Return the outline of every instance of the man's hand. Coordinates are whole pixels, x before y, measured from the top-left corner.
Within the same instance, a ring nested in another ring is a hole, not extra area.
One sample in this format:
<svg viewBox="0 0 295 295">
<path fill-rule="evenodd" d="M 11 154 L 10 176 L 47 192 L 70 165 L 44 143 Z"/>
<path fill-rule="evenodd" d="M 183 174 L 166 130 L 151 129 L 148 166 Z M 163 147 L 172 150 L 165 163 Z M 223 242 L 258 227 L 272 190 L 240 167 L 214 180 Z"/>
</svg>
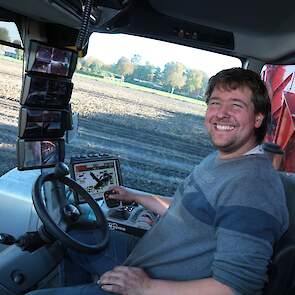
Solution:
<svg viewBox="0 0 295 295">
<path fill-rule="evenodd" d="M 141 295 L 145 294 L 145 291 L 149 289 L 152 279 L 148 277 L 148 276 L 141 268 L 121 266 L 117 266 L 111 271 L 104 273 L 101 277 L 99 282 L 103 290 L 124 295 Z"/>
<path fill-rule="evenodd" d="M 232 295 L 234 294 L 232 289 L 226 285 L 212 278 L 208 278 L 196 280 L 182 281 L 175 281 L 155 279 L 150 278 L 141 268 L 133 267 L 119 266 L 101 276 L 99 283 L 104 291 L 125 295 L 180 295 Z"/>
<path fill-rule="evenodd" d="M 151 195 L 147 193 L 132 189 L 121 186 L 112 186 L 108 189 L 114 191 L 114 194 L 109 194 L 107 198 L 112 199 L 120 200 L 124 202 L 132 202 L 132 201 L 141 205 L 147 209 L 157 214 L 162 215 L 164 214 L 169 207 L 172 201 L 172 198 L 162 196 L 152 195 Z"/>
<path fill-rule="evenodd" d="M 113 199 L 129 202 L 137 201 L 138 197 L 136 193 L 135 193 L 131 190 L 125 187 L 121 186 L 112 186 L 109 188 L 112 192 L 113 190 L 113 194 L 109 194 L 108 197 L 108 198 Z"/>
</svg>

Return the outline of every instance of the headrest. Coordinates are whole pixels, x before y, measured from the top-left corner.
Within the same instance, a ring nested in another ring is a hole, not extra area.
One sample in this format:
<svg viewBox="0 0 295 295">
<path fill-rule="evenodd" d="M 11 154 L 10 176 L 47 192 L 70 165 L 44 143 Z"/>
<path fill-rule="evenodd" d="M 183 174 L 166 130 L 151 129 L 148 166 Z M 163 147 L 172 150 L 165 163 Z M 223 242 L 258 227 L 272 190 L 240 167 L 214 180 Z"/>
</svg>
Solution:
<svg viewBox="0 0 295 295">
<path fill-rule="evenodd" d="M 283 183 L 286 197 L 287 205 L 289 213 L 289 231 L 293 232 L 295 237 L 295 173 L 292 173 L 280 172 L 280 176 Z"/>
</svg>

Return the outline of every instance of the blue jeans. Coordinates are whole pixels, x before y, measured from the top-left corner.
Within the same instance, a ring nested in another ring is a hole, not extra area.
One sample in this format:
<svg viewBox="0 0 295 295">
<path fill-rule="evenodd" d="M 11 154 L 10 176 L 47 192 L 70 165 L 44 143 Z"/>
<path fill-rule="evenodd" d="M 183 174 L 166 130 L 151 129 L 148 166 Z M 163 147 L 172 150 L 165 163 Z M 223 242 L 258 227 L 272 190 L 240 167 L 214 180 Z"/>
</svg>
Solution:
<svg viewBox="0 0 295 295">
<path fill-rule="evenodd" d="M 127 234 L 115 231 L 110 231 L 110 240 L 106 248 L 97 254 L 88 254 L 77 252 L 72 250 L 68 250 L 68 254 L 71 260 L 71 271 L 70 276 L 77 278 L 81 276 L 81 270 L 90 275 L 96 275 L 100 276 L 104 273 L 114 268 L 115 266 L 122 265 L 125 260 L 129 255 L 138 241 L 138 238 Z M 84 294 L 91 295 L 97 295 L 112 294 L 102 290 L 99 285 L 92 283 L 90 284 L 78 285 L 74 286 L 39 290 L 33 291 L 26 294 L 35 295 L 78 295 Z M 83 243 L 92 244 L 97 243 L 100 239 L 100 233 L 97 231 L 92 229 L 88 230 L 74 231 L 69 233 L 78 240 L 85 242 Z M 69 276 L 68 272 L 65 276 Z M 66 273 L 67 269 L 65 269 Z"/>
<path fill-rule="evenodd" d="M 65 287 L 48 289 L 44 289 L 33 291 L 25 294 L 30 295 L 110 295 L 110 294 L 114 295 L 114 293 L 107 292 L 101 289 L 99 285 L 92 283 L 93 284 L 88 284 L 69 287 Z"/>
</svg>

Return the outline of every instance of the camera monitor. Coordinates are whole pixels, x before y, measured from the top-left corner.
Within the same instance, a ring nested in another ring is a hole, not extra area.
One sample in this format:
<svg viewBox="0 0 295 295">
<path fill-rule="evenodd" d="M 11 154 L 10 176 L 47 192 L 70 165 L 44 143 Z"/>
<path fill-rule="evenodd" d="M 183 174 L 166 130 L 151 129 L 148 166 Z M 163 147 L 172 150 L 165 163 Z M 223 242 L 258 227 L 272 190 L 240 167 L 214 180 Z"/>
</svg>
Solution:
<svg viewBox="0 0 295 295">
<path fill-rule="evenodd" d="M 72 178 L 76 180 L 84 189 L 88 191 L 93 198 L 97 200 L 102 199 L 104 192 L 108 190 L 111 185 L 121 185 L 122 181 L 119 163 L 119 159 L 107 156 L 105 157 L 94 157 L 86 159 L 71 159 L 71 163 L 70 167 Z M 85 201 L 79 196 L 76 196 L 76 201 L 80 203 Z"/>
<path fill-rule="evenodd" d="M 63 137 L 64 133 L 67 128 L 67 122 L 69 112 L 66 110 L 47 110 L 30 108 L 22 107 L 20 111 L 19 122 L 19 138 L 29 138 L 33 139 L 40 138 L 56 138 Z"/>
<path fill-rule="evenodd" d="M 73 88 L 73 84 L 70 80 L 66 79 L 58 79 L 26 74 L 23 85 L 21 97 L 21 104 L 29 106 L 52 107 L 65 107 L 69 103 L 71 96 Z"/>
<path fill-rule="evenodd" d="M 65 151 L 65 145 L 63 139 L 58 139 L 54 140 L 50 139 L 46 140 L 38 140 L 36 141 L 19 139 L 17 143 L 17 166 L 19 170 L 37 169 L 50 167 L 54 166 L 59 162 L 64 161 Z"/>
<path fill-rule="evenodd" d="M 27 64 L 26 71 L 31 72 L 35 72 L 71 78 L 75 69 L 76 62 L 77 58 L 77 54 L 73 51 L 66 49 L 61 49 L 57 48 L 35 41 L 31 41 L 30 46 L 30 53 Z"/>
</svg>

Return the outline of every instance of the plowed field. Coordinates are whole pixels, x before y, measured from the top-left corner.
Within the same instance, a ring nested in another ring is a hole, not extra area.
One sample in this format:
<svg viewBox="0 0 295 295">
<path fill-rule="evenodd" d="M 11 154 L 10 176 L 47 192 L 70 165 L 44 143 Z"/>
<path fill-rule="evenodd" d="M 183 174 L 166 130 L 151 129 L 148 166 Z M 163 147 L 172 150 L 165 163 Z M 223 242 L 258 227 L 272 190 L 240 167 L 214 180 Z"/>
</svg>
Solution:
<svg viewBox="0 0 295 295">
<path fill-rule="evenodd" d="M 169 98 L 155 94 L 111 84 L 106 82 L 75 75 L 73 79 L 74 89 L 71 101 L 73 110 L 80 113 L 79 135 L 75 141 L 67 146 L 67 162 L 70 155 L 94 153 L 106 153 L 119 156 L 120 158 L 124 184 L 131 187 L 164 195 L 172 195 L 179 182 L 212 150 L 203 126 L 205 107 L 192 103 Z M 17 130 L 22 71 L 22 64 L 0 58 L 0 175 L 16 166 L 15 144 L 17 137 Z"/>
</svg>

